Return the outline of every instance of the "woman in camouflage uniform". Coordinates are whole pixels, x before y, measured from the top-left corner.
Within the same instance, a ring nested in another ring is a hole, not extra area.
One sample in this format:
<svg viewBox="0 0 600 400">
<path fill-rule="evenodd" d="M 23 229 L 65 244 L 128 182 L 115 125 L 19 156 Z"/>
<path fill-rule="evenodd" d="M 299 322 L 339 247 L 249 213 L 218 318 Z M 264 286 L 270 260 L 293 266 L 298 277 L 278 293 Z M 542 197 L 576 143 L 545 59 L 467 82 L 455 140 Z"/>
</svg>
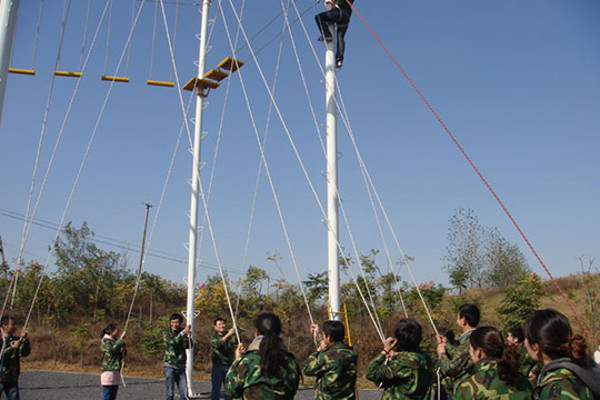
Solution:
<svg viewBox="0 0 600 400">
<path fill-rule="evenodd" d="M 430 390 L 433 380 L 432 364 L 430 358 L 419 348 L 422 336 L 422 328 L 417 322 L 410 318 L 400 319 L 395 331 L 395 338 L 386 338 L 383 351 L 373 359 L 367 368 L 366 375 L 367 379 L 383 386 L 384 393 L 381 400 L 402 399 L 414 399 L 425 400 L 429 398 Z"/>
<path fill-rule="evenodd" d="M 529 353 L 533 360 L 542 363 L 543 367 L 538 377 L 537 389 L 540 400 L 553 399 L 574 399 L 589 400 L 600 397 L 600 372 L 598 367 L 588 354 L 585 339 L 579 335 L 573 335 L 569 321 L 564 315 L 555 310 L 549 309 L 535 311 L 527 320 L 525 326 L 525 344 Z"/>
<path fill-rule="evenodd" d="M 102 331 L 100 348 L 102 353 L 101 356 L 101 370 L 102 400 L 115 400 L 119 386 L 122 382 L 121 375 L 121 366 L 126 350 L 124 339 L 125 335 L 125 331 L 121 333 L 116 325 L 111 323 Z"/>
<path fill-rule="evenodd" d="M 280 338 L 281 328 L 281 321 L 275 314 L 265 313 L 258 316 L 255 321 L 255 338 L 246 350 L 242 344 L 239 344 L 236 353 L 236 358 L 229 370 L 225 379 L 225 392 L 228 397 L 237 398 L 242 398 L 246 400 L 292 400 L 298 388 L 300 377 L 300 367 L 293 354 L 289 352 Z"/>
<path fill-rule="evenodd" d="M 519 354 L 513 346 L 504 343 L 501 333 L 495 328 L 487 326 L 478 328 L 472 332 L 469 338 L 469 352 L 475 368 L 472 373 L 456 386 L 454 393 L 454 400 L 487 399 L 498 399 L 523 400 L 532 399 L 533 392 L 526 377 L 519 372 Z"/>
</svg>

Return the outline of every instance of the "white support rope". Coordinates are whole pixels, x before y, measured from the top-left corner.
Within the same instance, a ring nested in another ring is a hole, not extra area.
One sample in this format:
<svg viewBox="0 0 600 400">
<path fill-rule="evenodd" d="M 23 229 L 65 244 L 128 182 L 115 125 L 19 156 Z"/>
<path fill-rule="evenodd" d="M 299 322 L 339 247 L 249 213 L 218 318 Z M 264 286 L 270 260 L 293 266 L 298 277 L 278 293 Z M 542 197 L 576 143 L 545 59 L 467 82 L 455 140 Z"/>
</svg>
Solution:
<svg viewBox="0 0 600 400">
<path fill-rule="evenodd" d="M 367 290 L 369 299 L 374 312 L 376 323 L 376 327 L 383 341 L 385 338 L 375 303 L 373 298 L 371 289 L 363 268 L 360 262 L 360 258 L 351 228 L 342 202 L 340 201 L 339 205 L 351 242 L 357 262 Z M 305 77 L 295 41 L 286 12 L 285 16 L 285 20 L 288 26 L 289 33 L 297 63 L 305 90 L 317 132 L 321 145 L 322 151 L 326 157 L 326 150 L 323 141 L 321 131 L 319 127 L 313 105 L 309 95 Z M 341 199 L 342 197 L 339 192 L 339 188 L 336 188 L 337 195 Z M 350 271 L 353 279 L 355 279 L 354 274 Z M 304 25 L 300 17 L 299 19 L 304 27 Z"/>
<path fill-rule="evenodd" d="M 74 101 L 79 89 L 81 80 L 77 80 L 57 137 L 44 177 L 42 180 L 36 201 L 30 216 L 27 213 L 24 220 L 26 225 L 22 238 L 19 253 L 17 267 L 20 265 L 25 246 L 29 236 L 33 222 L 43 194 L 53 163 L 56 154 L 70 114 Z M 84 72 L 87 66 L 104 18 L 106 14 L 108 2 L 107 2 L 102 14 L 88 52 L 87 56 L 83 65 L 82 72 Z M 52 95 L 50 94 L 47 102 L 42 124 L 40 135 L 40 146 L 45 132 L 51 99 Z M 39 159 L 39 153 L 42 149 L 38 147 L 38 154 L 34 170 L 37 170 L 37 163 Z M 33 185 L 36 178 L 32 178 L 32 186 L 30 190 L 30 196 L 33 196 Z M 54 82 L 54 75 L 53 75 L 50 92 L 53 92 Z M 0 317 L 4 314 L 6 302 L 5 301 Z M 28 211 L 30 208 L 30 201 L 28 201 Z M 58 68 L 58 59 L 55 67 Z M 17 279 L 15 274 L 14 278 Z"/>
<path fill-rule="evenodd" d="M 259 157 L 258 167 L 253 195 L 251 204 L 251 208 L 245 244 L 242 260 L 242 267 L 245 271 L 248 255 L 251 235 L 259 188 L 260 181 L 262 173 L 262 158 Z M 283 34 L 281 38 L 278 52 L 276 65 L 272 83 L 272 91 L 275 92 L 277 85 L 281 62 L 281 57 L 283 50 Z M 270 125 L 272 113 L 272 103 L 269 102 L 265 127 L 263 134 L 262 144 L 263 148 L 266 146 Z M 237 288 L 238 294 L 236 304 L 236 316 L 238 311 L 241 297 L 241 292 L 242 280 L 240 280 Z M 239 35 L 239 26 L 238 28 L 235 44 L 237 44 L 237 39 Z M 282 29 L 284 32 L 286 28 L 285 22 Z M 288 10 L 290 5 L 291 0 L 288 0 Z"/>
<path fill-rule="evenodd" d="M 85 46 L 87 39 L 88 28 L 89 24 L 90 14 L 91 4 L 91 0 L 88 0 L 88 4 L 87 6 L 85 22 L 83 35 L 82 42 L 81 54 L 80 56 L 79 71 L 81 72 L 82 67 L 85 53 Z"/>
<path fill-rule="evenodd" d="M 239 332 L 235 318 L 227 285 L 215 237 L 209 212 L 207 199 L 205 194 L 200 172 L 200 166 L 193 157 L 194 168 L 198 171 L 198 175 L 200 195 L 204 209 L 204 213 L 208 227 L 216 259 L 224 290 L 234 329 L 238 343 L 241 343 Z M 168 41 L 171 58 L 172 66 L 177 84 L 177 87 L 180 88 L 179 78 L 172 45 L 168 29 L 166 29 L 167 41 Z M 186 112 L 184 108 L 182 108 L 185 127 L 191 143 L 191 132 Z M 161 9 L 165 26 L 168 26 L 164 7 L 163 0 L 160 0 Z M 182 101 L 181 89 L 178 89 L 180 100 Z M 188 316 L 188 318 L 192 318 L 195 316 Z"/>
<path fill-rule="evenodd" d="M 284 129 L 304 175 L 315 198 L 323 216 L 327 219 L 325 211 L 307 172 L 306 168 L 299 153 L 289 130 L 272 92 L 270 90 L 263 72 L 250 43 L 244 29 L 232 3 L 231 0 L 229 2 L 230 6 L 233 11 L 238 23 L 240 27 L 259 73 L 264 86 L 267 91 Z M 359 285 L 355 280 L 359 294 L 364 302 L 374 325 L 379 332 L 382 332 L 365 298 Z M 337 245 L 340 253 L 343 253 L 343 249 L 338 240 Z M 225 18 L 222 7 L 220 7 L 223 18 Z M 381 333 L 382 341 L 384 340 L 383 336 Z M 264 162 L 267 162 L 263 155 Z M 222 5 L 220 1 L 218 5 Z M 266 167 L 265 171 L 269 171 Z M 258 140 L 259 144 L 260 147 L 260 140 Z M 240 80 L 242 75 L 240 74 Z M 292 259 L 295 261 L 293 256 Z M 349 271 L 354 275 L 353 272 Z"/>
<path fill-rule="evenodd" d="M 63 225 L 80 178 L 84 168 L 96 134 L 115 82 L 111 81 L 93 129 L 78 170 L 65 206 L 59 225 L 51 245 L 47 260 L 41 272 L 41 277 L 39 281 L 23 328 L 25 330 L 29 322 L 43 279 L 45 270 L 47 269 L 54 251 L 54 249 L 60 234 L 62 225 Z M 141 3 L 133 25 L 132 25 L 126 42 L 121 53 L 115 72 L 115 76 L 117 76 L 133 34 L 133 33 L 146 0 L 141 0 Z"/>
<path fill-rule="evenodd" d="M 40 5 L 39 9 L 37 26 L 36 31 L 34 46 L 32 54 L 32 60 L 30 69 L 33 70 L 35 69 L 35 65 L 37 54 L 37 50 L 38 48 L 40 31 L 41 23 L 43 12 L 43 8 L 44 0 L 40 0 Z"/>
<path fill-rule="evenodd" d="M 242 71 L 238 70 L 238 76 L 240 80 L 243 93 L 250 116 L 254 134 L 258 144 L 262 161 L 272 193 L 284 235 L 296 273 L 303 298 L 311 324 L 314 324 L 314 320 L 303 284 L 300 276 L 299 269 L 287 227 L 274 185 L 268 164 L 260 138 L 246 89 L 243 79 Z M 232 53 L 233 57 L 236 57 L 235 49 L 233 44 L 222 5 L 219 0 L 219 7 Z M 235 13 L 238 18 L 238 25 L 247 42 L 247 39 L 243 27 L 237 13 Z"/>
<path fill-rule="evenodd" d="M 53 74 L 51 81 L 40 132 L 34 165 L 32 173 L 32 177 L 27 202 L 25 220 L 23 227 L 20 245 L 14 277 L 15 282 L 12 291 L 10 306 L 11 313 L 13 308 L 15 299 L 19 273 L 21 266 L 24 248 L 28 232 L 31 227 L 31 222 L 29 222 L 34 189 L 39 165 L 45 131 L 51 102 L 53 96 L 56 77 Z M 66 29 L 67 22 L 71 4 L 71 0 L 65 0 L 59 43 L 55 65 L 55 71 L 60 64 L 61 53 Z M 4 306 L 0 314 L 0 319 L 5 311 Z"/>
</svg>

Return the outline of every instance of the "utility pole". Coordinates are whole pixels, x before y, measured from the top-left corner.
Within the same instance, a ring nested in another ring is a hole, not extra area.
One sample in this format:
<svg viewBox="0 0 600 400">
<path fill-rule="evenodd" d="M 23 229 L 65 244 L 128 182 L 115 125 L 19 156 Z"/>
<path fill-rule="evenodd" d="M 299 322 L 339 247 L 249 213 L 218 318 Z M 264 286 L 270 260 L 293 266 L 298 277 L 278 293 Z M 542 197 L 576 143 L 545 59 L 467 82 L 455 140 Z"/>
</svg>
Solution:
<svg viewBox="0 0 600 400">
<path fill-rule="evenodd" d="M 145 217 L 144 221 L 142 239 L 140 247 L 140 252 L 138 266 L 136 283 L 136 287 L 134 293 L 134 297 L 131 303 L 124 328 L 122 329 L 125 331 L 127 330 L 127 326 L 131 315 L 135 300 L 135 296 L 137 293 L 139 283 L 143 265 L 145 245 L 149 213 L 149 209 L 153 206 L 149 202 L 143 203 L 145 207 Z"/>
<path fill-rule="evenodd" d="M 334 41 L 326 42 L 325 65 L 326 74 L 325 85 L 327 153 L 327 218 L 328 240 L 329 301 L 330 313 L 333 319 L 341 320 L 339 262 L 339 235 L 338 208 L 339 204 L 338 181 L 337 121 L 336 83 L 335 46 Z M 332 23 L 327 26 L 335 39 L 335 27 Z M 325 3 L 326 10 L 331 10 L 333 5 Z"/>
<path fill-rule="evenodd" d="M 16 25 L 17 16 L 20 0 L 0 0 L 0 122 L 1 120 L 2 112 L 9 66 Z"/>
</svg>

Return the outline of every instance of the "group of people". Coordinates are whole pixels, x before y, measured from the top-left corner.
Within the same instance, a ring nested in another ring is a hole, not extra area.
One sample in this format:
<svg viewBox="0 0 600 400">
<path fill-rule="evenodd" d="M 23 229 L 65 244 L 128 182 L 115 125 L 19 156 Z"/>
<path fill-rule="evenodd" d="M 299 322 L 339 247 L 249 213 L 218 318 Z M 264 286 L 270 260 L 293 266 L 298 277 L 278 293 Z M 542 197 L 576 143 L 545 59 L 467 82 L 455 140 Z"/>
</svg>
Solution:
<svg viewBox="0 0 600 400">
<path fill-rule="evenodd" d="M 422 327 L 415 319 L 405 318 L 399 321 L 392 336 L 384 340 L 382 350 L 368 364 L 365 377 L 383 390 L 383 399 L 538 399 L 600 399 L 600 370 L 589 354 L 583 337 L 574 334 L 567 318 L 557 311 L 549 309 L 535 311 L 522 327 L 511 327 L 505 337 L 496 327 L 480 326 L 480 311 L 476 305 L 466 304 L 460 307 L 455 321 L 461 334 L 457 342 L 449 333 L 437 337 L 437 358 L 433 359 L 421 348 Z M 248 346 L 238 343 L 233 329 L 227 329 L 225 319 L 219 318 L 214 321 L 214 333 L 209 340 L 212 351 L 212 399 L 218 399 L 223 385 L 226 398 L 261 399 L 293 399 L 303 375 L 315 377 L 314 399 L 357 399 L 356 388 L 358 353 L 344 342 L 346 329 L 340 321 L 327 321 L 320 326 L 312 324 L 311 333 L 319 345 L 302 365 L 287 348 L 280 337 L 282 326 L 280 319 L 272 313 L 259 314 L 254 323 L 254 338 Z M 173 398 L 174 385 L 178 385 L 181 398 L 186 399 L 185 365 L 185 349 L 191 346 L 189 327 L 183 327 L 181 314 L 173 314 L 170 326 L 164 332 L 165 347 L 164 366 L 168 400 Z M 113 355 L 124 350 L 123 335 L 114 327 L 103 335 L 103 375 L 116 366 Z M 107 373 L 106 382 L 113 382 Z"/>
<path fill-rule="evenodd" d="M 384 340 L 382 350 L 368 364 L 365 377 L 383 390 L 383 399 L 543 399 L 577 399 L 588 400 L 600 398 L 600 369 L 588 352 L 585 339 L 573 332 L 568 319 L 558 311 L 547 309 L 535 311 L 527 320 L 524 327 L 511 327 L 505 337 L 496 327 L 480 326 L 480 311 L 476 305 L 466 304 L 460 307 L 455 321 L 461 334 L 457 342 L 450 333 L 437 336 L 436 360 L 421 348 L 422 328 L 418 322 L 410 318 L 400 319 L 392 336 Z M 327 321 L 320 326 L 312 324 L 311 333 L 319 345 L 302 365 L 288 349 L 280 337 L 282 326 L 280 319 L 272 313 L 262 313 L 254 320 L 254 338 L 248 346 L 238 343 L 234 329 L 228 329 L 224 318 L 214 320 L 214 332 L 209 341 L 212 351 L 212 400 L 219 399 L 223 385 L 226 398 L 261 399 L 293 399 L 303 375 L 315 377 L 314 399 L 356 399 L 358 353 L 345 343 L 345 327 L 340 321 Z M 181 399 L 187 399 L 187 385 L 185 372 L 186 350 L 193 347 L 190 327 L 184 325 L 182 314 L 173 314 L 163 334 L 165 348 L 163 361 L 167 400 L 173 399 L 176 386 Z M 2 334 L 2 347 L 0 363 L 0 398 L 4 393 L 8 400 L 19 400 L 18 380 L 20 369 L 20 358 L 28 355 L 31 348 L 26 331 L 16 336 L 16 324 L 13 318 L 3 318 L 0 322 Z M 125 335 L 115 324 L 110 324 L 101 332 L 101 380 L 103 400 L 114 400 L 122 380 L 121 370 L 126 352 Z"/>
</svg>

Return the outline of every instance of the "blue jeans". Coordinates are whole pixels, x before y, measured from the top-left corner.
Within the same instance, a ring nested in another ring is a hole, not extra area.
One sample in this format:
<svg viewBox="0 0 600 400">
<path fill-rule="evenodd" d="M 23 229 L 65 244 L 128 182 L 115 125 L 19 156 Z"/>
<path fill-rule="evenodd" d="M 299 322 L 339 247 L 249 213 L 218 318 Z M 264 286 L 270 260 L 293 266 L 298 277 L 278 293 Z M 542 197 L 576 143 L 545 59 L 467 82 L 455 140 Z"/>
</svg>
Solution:
<svg viewBox="0 0 600 400">
<path fill-rule="evenodd" d="M 108 386 L 102 386 L 102 400 L 116 400 L 119 386 L 117 385 L 112 385 Z"/>
<path fill-rule="evenodd" d="M 174 394 L 174 387 L 176 383 L 177 385 L 181 400 L 187 400 L 187 386 L 185 372 L 185 368 L 174 368 L 165 366 L 164 370 L 166 389 L 166 400 L 173 400 Z"/>
<path fill-rule="evenodd" d="M 18 382 L 6 383 L 0 382 L 0 396 L 1 398 L 3 392 L 6 396 L 6 400 L 18 400 L 20 399 L 19 395 L 19 391 Z"/>
<path fill-rule="evenodd" d="M 335 8 L 335 7 L 330 10 L 320 13 L 315 16 L 316 22 L 323 36 L 327 38 L 332 38 L 333 36 L 327 24 L 335 24 L 337 28 L 337 38 L 336 61 L 343 61 L 344 58 L 345 44 L 344 38 L 349 25 L 351 13 L 342 8 Z"/>
<path fill-rule="evenodd" d="M 223 384 L 227 373 L 230 366 L 223 364 L 212 364 L 211 378 L 212 386 L 211 396 L 211 400 L 220 400 L 220 394 L 221 388 Z M 231 400 L 229 397 L 225 397 L 226 400 Z"/>
</svg>

